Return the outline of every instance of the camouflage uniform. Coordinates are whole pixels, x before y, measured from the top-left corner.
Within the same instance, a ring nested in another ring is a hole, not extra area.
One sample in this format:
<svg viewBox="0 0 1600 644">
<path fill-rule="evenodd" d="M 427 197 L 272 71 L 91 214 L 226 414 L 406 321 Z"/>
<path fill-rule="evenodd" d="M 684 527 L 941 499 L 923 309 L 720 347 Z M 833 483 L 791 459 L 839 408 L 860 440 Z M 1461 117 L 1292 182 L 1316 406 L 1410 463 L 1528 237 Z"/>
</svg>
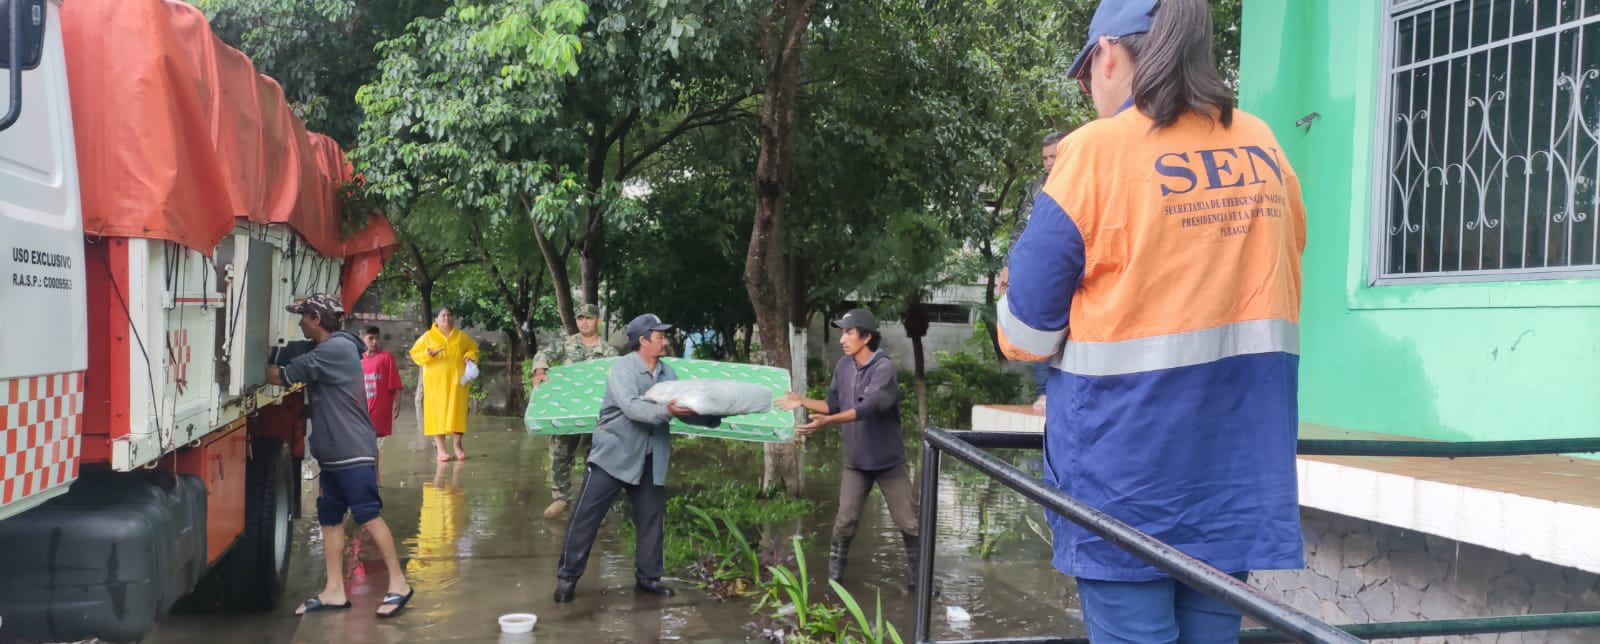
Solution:
<svg viewBox="0 0 1600 644">
<path fill-rule="evenodd" d="M 549 448 L 549 478 L 554 500 L 570 500 L 572 472 L 575 456 L 579 449 L 588 450 L 591 435 L 586 434 L 552 435 Z M 618 351 L 602 338 L 592 347 L 585 345 L 578 333 L 566 337 L 562 343 L 542 349 L 534 357 L 532 366 L 535 370 L 601 358 L 619 356 Z"/>
</svg>

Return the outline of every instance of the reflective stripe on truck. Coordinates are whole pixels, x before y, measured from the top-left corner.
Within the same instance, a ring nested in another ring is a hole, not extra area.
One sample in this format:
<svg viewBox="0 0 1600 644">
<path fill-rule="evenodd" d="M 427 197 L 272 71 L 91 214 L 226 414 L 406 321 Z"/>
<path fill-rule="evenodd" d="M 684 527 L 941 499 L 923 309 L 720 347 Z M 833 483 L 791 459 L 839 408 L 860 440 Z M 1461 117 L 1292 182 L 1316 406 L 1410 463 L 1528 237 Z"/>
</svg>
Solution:
<svg viewBox="0 0 1600 644">
<path fill-rule="evenodd" d="M 0 380 L 0 478 L 0 518 L 15 514 L 65 492 L 69 484 L 77 479 L 81 441 L 84 373 L 78 372 L 14 378 Z"/>
</svg>

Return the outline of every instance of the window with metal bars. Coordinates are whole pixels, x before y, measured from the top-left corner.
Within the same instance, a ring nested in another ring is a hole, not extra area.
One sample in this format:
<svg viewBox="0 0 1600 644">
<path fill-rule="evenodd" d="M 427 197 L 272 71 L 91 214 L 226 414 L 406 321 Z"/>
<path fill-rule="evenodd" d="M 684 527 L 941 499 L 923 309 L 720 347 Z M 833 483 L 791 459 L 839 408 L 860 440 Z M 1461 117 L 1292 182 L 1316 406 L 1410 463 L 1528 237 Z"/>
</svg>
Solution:
<svg viewBox="0 0 1600 644">
<path fill-rule="evenodd" d="M 1383 281 L 1454 281 L 1600 277 L 1600 240 L 1596 233 L 1600 207 L 1600 0 L 1390 0 L 1385 15 L 1385 46 L 1378 131 L 1380 158 L 1373 243 L 1373 276 Z"/>
</svg>

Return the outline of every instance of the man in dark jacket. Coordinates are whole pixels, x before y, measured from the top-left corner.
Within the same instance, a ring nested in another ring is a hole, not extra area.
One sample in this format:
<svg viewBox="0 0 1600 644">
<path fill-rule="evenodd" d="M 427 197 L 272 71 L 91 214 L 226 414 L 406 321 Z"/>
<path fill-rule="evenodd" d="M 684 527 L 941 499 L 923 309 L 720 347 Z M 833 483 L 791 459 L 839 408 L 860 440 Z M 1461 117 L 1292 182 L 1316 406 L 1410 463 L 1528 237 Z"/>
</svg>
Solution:
<svg viewBox="0 0 1600 644">
<path fill-rule="evenodd" d="M 299 327 L 315 347 L 289 360 L 278 359 L 284 366 L 269 365 L 266 376 L 269 384 L 281 386 L 304 385 L 311 424 L 309 447 L 322 472 L 320 493 L 315 503 L 322 533 L 327 575 L 323 591 L 301 603 L 296 614 L 352 607 L 344 586 L 343 549 L 345 541 L 343 522 L 347 513 L 374 539 L 388 569 L 388 591 L 379 604 L 378 617 L 392 617 L 404 609 L 414 593 L 400 564 L 392 533 L 380 515 L 382 505 L 376 473 L 377 439 L 368 413 L 361 359 L 366 344 L 353 334 L 340 330 L 344 311 L 338 298 L 318 293 L 286 308 L 300 316 Z"/>
<path fill-rule="evenodd" d="M 898 375 L 887 354 L 879 350 L 882 337 L 873 314 L 864 309 L 853 309 L 832 325 L 841 330 L 840 344 L 844 354 L 836 366 L 826 401 L 808 399 L 791 392 L 777 402 L 780 407 L 791 410 L 803 406 L 814 414 L 808 423 L 797 426 L 797 434 L 808 435 L 827 425 L 842 425 L 844 462 L 839 505 L 834 524 L 829 559 L 829 578 L 840 581 L 865 500 L 875 483 L 886 501 L 893 521 L 902 533 L 909 573 L 914 583 L 919 542 L 918 523 L 900 425 Z"/>
</svg>

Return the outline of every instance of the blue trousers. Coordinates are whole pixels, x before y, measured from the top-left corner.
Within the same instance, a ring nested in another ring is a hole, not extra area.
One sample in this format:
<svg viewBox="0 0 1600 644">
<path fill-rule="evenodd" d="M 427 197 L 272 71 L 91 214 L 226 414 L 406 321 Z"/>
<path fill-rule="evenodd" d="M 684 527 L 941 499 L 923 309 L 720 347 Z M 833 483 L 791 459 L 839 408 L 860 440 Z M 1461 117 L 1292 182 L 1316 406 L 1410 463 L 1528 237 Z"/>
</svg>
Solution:
<svg viewBox="0 0 1600 644">
<path fill-rule="evenodd" d="M 1078 579 L 1077 584 L 1090 641 L 1095 644 L 1237 644 L 1242 617 L 1238 610 L 1218 600 L 1170 579 L 1142 582 L 1115 582 Z M 1235 573 L 1235 577 L 1244 582 L 1248 573 Z"/>
</svg>

